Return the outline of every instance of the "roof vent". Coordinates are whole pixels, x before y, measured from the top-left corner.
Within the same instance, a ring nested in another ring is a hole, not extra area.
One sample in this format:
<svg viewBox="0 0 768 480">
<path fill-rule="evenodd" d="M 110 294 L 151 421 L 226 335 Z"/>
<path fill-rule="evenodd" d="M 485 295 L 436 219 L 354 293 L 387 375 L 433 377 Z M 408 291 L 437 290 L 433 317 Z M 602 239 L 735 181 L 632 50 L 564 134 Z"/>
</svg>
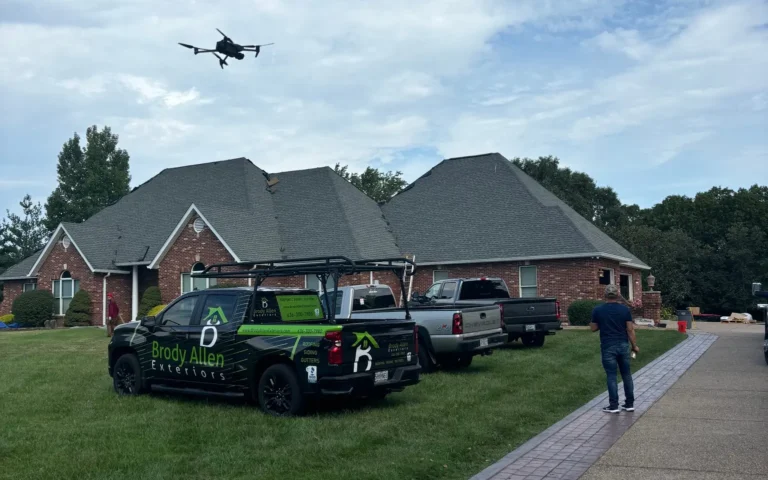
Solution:
<svg viewBox="0 0 768 480">
<path fill-rule="evenodd" d="M 67 250 L 71 244 L 71 242 L 70 238 L 66 235 L 62 237 L 61 243 L 65 250 Z"/>
<path fill-rule="evenodd" d="M 196 218 L 193 224 L 194 231 L 199 234 L 203 231 L 205 227 L 205 223 L 200 217 Z"/>
</svg>

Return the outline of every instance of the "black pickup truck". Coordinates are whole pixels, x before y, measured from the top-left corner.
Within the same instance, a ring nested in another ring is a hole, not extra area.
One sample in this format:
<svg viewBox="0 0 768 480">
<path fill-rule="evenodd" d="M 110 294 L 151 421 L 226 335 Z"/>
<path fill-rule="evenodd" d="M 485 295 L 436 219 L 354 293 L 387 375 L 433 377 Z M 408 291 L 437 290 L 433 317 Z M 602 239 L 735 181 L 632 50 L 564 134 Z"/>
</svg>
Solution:
<svg viewBox="0 0 768 480">
<path fill-rule="evenodd" d="M 560 318 L 560 304 L 555 298 L 512 298 L 503 279 L 482 277 L 480 278 L 448 279 L 439 281 L 433 284 L 423 296 L 416 292 L 411 295 L 412 305 L 445 305 L 462 306 L 495 304 L 501 307 L 504 324 L 503 331 L 507 333 L 509 342 L 521 339 L 524 345 L 538 347 L 543 346 L 546 335 L 554 335 L 556 331 L 562 329 Z"/>
<path fill-rule="evenodd" d="M 404 318 L 373 320 L 335 320 L 335 304 L 323 309 L 318 291 L 302 289 L 261 288 L 262 281 L 271 277 L 316 274 L 324 287 L 330 278 L 337 289 L 340 276 L 372 270 L 393 271 L 402 279 L 405 259 L 389 259 L 355 262 L 343 257 L 322 258 L 273 261 L 243 264 L 215 264 L 192 276 L 225 278 L 255 278 L 255 286 L 211 289 L 189 292 L 174 300 L 155 317 L 149 317 L 117 327 L 108 346 L 108 370 L 117 394 L 134 395 L 145 392 L 155 385 L 181 389 L 242 393 L 268 413 L 277 416 L 297 415 L 303 411 L 307 399 L 314 396 L 342 395 L 380 399 L 388 394 L 419 382 L 417 327 L 407 311 Z M 239 271 L 225 271 L 234 267 Z"/>
</svg>

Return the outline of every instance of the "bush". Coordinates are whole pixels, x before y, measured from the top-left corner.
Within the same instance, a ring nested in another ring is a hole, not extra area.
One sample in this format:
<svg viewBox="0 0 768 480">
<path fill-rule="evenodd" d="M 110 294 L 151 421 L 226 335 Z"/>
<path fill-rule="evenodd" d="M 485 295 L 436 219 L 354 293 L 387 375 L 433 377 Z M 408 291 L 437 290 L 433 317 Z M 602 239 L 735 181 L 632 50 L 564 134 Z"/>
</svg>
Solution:
<svg viewBox="0 0 768 480">
<path fill-rule="evenodd" d="M 76 326 L 86 326 L 91 324 L 91 320 L 92 308 L 90 296 L 85 290 L 78 290 L 73 297 L 67 310 L 65 316 L 65 325 L 69 327 Z"/>
<path fill-rule="evenodd" d="M 672 320 L 674 319 L 676 315 L 676 310 L 671 307 L 663 307 L 661 310 L 661 319 L 666 320 Z"/>
<path fill-rule="evenodd" d="M 29 327 L 42 327 L 46 321 L 52 319 L 53 315 L 54 299 L 50 290 L 34 290 L 23 293 L 15 299 L 12 305 L 12 311 L 15 321 L 22 326 Z"/>
<path fill-rule="evenodd" d="M 156 286 L 150 286 L 145 291 L 141 299 L 138 311 L 138 318 L 133 320 L 139 320 L 145 316 L 149 316 L 148 313 L 150 311 L 155 307 L 162 304 L 161 294 L 160 289 Z"/>
<path fill-rule="evenodd" d="M 597 300 L 576 300 L 568 307 L 568 320 L 570 325 L 584 326 L 588 325 L 591 321 L 592 310 L 597 306 L 604 302 Z"/>
<path fill-rule="evenodd" d="M 167 305 L 157 305 L 148 311 L 146 316 L 155 316 L 163 310 Z"/>
<path fill-rule="evenodd" d="M 8 324 L 13 323 L 14 319 L 14 315 L 12 314 L 5 314 L 7 315 L 0 316 L 0 322 Z"/>
</svg>

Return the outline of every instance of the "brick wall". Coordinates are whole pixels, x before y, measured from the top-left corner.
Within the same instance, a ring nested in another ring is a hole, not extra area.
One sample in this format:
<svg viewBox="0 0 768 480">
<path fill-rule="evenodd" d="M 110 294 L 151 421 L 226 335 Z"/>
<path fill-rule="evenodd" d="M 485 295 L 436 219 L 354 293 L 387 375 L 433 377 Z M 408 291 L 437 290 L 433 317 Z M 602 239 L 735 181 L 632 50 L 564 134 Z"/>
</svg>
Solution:
<svg viewBox="0 0 768 480">
<path fill-rule="evenodd" d="M 106 278 L 107 284 L 106 289 L 107 293 L 113 293 L 115 302 L 117 303 L 119 313 L 122 317 L 123 321 L 128 322 L 132 320 L 131 302 L 132 300 L 132 275 L 113 274 Z M 99 302 L 99 314 L 92 322 L 101 326 L 103 319 L 101 315 L 101 308 L 103 300 L 103 296 L 99 293 L 99 299 L 91 299 Z"/>
<path fill-rule="evenodd" d="M 643 293 L 643 317 L 646 318 L 651 319 L 657 324 L 660 322 L 661 318 L 662 301 L 660 292 L 654 291 L 647 291 Z"/>
<path fill-rule="evenodd" d="M 569 260 L 533 261 L 527 265 L 537 266 L 537 279 L 538 295 L 544 297 L 556 297 L 561 305 L 562 320 L 567 322 L 567 309 L 574 300 L 583 299 L 601 299 L 605 286 L 600 284 L 598 270 L 602 268 L 614 268 L 614 281 L 617 285 L 621 274 L 630 274 L 632 278 L 634 298 L 642 298 L 642 292 L 640 271 L 620 266 L 617 261 L 602 259 L 575 259 Z M 509 262 L 507 263 L 495 263 L 460 265 L 426 266 L 418 267 L 414 279 L 413 290 L 423 294 L 433 283 L 433 271 L 438 270 L 445 271 L 450 278 L 499 277 L 505 281 L 512 297 L 520 297 L 519 267 L 527 264 L 523 262 Z"/>
<path fill-rule="evenodd" d="M 104 274 L 90 272 L 89 268 L 74 246 L 70 245 L 66 250 L 61 243 L 56 243 L 48 257 L 43 261 L 38 273 L 38 289 L 44 289 L 52 291 L 52 281 L 60 278 L 61 273 L 65 270 L 69 271 L 73 279 L 80 281 L 79 288 L 86 291 L 90 296 L 92 307 L 92 325 L 102 325 L 102 286 Z M 116 300 L 123 316 L 127 320 L 125 311 L 130 318 L 130 274 L 112 274 L 108 279 L 108 288 L 119 287 L 122 282 L 128 282 L 128 295 L 121 294 Z"/>
<path fill-rule="evenodd" d="M 228 263 L 236 261 L 207 226 L 201 233 L 195 232 L 193 228 L 194 218 L 192 218 L 184 228 L 159 265 L 158 282 L 163 303 L 168 303 L 181 295 L 181 273 L 190 273 L 192 267 L 195 263 L 200 262 L 207 266 L 216 263 Z M 248 283 L 247 279 L 218 279 L 218 282 L 246 286 Z"/>
<path fill-rule="evenodd" d="M 4 281 L 3 300 L 0 304 L 0 316 L 12 313 L 12 303 L 23 291 L 23 285 L 26 281 Z"/>
</svg>

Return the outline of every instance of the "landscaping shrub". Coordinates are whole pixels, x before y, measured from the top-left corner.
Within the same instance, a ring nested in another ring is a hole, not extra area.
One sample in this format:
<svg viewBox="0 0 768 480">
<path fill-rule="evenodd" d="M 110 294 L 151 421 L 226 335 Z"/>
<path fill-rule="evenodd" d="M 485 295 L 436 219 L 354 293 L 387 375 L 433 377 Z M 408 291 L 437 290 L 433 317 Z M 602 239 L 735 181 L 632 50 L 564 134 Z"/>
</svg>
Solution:
<svg viewBox="0 0 768 480">
<path fill-rule="evenodd" d="M 15 299 L 12 305 L 12 311 L 15 321 L 21 325 L 27 327 L 42 327 L 46 321 L 51 319 L 53 315 L 54 299 L 50 290 L 34 290 L 23 293 Z"/>
<path fill-rule="evenodd" d="M 90 296 L 85 290 L 78 290 L 73 297 L 67 310 L 65 316 L 65 325 L 69 327 L 76 326 L 85 326 L 90 325 L 91 321 L 92 306 Z"/>
<path fill-rule="evenodd" d="M 674 308 L 670 307 L 663 307 L 661 310 L 661 319 L 666 320 L 670 320 L 674 319 L 676 313 Z"/>
<path fill-rule="evenodd" d="M 7 315 L 0 316 L 0 322 L 8 324 L 13 323 L 14 319 L 14 315 L 12 314 L 5 314 Z"/>
<path fill-rule="evenodd" d="M 602 303 L 602 301 L 596 300 L 576 300 L 568 307 L 568 320 L 570 325 L 587 326 L 591 321 L 591 316 L 593 308 Z"/>
<path fill-rule="evenodd" d="M 155 316 L 163 310 L 167 305 L 157 305 L 148 311 L 146 316 Z"/>
<path fill-rule="evenodd" d="M 138 312 L 138 318 L 135 320 L 139 320 L 145 316 L 149 316 L 148 312 L 157 306 L 162 304 L 161 293 L 157 286 L 150 286 L 145 291 L 140 301 Z"/>
</svg>

